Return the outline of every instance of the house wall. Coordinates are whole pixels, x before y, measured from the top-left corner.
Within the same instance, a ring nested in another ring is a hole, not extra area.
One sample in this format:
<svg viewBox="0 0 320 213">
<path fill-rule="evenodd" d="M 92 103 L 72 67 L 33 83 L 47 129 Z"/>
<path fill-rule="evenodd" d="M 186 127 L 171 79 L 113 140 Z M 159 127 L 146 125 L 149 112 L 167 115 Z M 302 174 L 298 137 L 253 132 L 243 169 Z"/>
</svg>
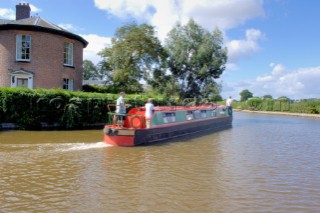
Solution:
<svg viewBox="0 0 320 213">
<path fill-rule="evenodd" d="M 83 70 L 82 66 L 83 62 L 83 52 L 84 44 L 76 40 L 67 38 L 63 36 L 49 33 L 33 31 L 11 30 L 2 30 L 0 33 L 0 86 L 11 87 L 10 76 L 8 73 L 9 70 L 17 70 L 22 69 L 34 72 L 35 73 L 33 81 L 33 88 L 63 88 L 63 78 L 74 79 L 74 90 L 80 90 L 82 87 L 82 74 Z M 31 62 L 20 62 L 16 61 L 16 34 L 22 34 L 31 35 Z M 67 67 L 63 65 L 64 55 L 64 41 L 73 43 L 74 47 L 73 52 L 73 56 L 74 67 Z"/>
</svg>

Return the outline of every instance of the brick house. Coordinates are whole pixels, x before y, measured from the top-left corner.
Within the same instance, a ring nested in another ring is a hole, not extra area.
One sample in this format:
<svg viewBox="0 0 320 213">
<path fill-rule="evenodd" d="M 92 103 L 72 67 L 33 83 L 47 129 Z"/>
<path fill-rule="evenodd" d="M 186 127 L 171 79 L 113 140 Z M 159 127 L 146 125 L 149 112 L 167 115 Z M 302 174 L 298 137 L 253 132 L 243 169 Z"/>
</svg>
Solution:
<svg viewBox="0 0 320 213">
<path fill-rule="evenodd" d="M 68 31 L 39 17 L 30 17 L 30 8 L 29 4 L 21 3 L 16 6 L 16 20 L 0 20 L 0 87 L 16 87 L 39 88 L 63 88 L 69 90 L 79 90 L 82 88 L 83 56 L 83 49 L 89 44 L 86 40 L 79 36 Z"/>
</svg>

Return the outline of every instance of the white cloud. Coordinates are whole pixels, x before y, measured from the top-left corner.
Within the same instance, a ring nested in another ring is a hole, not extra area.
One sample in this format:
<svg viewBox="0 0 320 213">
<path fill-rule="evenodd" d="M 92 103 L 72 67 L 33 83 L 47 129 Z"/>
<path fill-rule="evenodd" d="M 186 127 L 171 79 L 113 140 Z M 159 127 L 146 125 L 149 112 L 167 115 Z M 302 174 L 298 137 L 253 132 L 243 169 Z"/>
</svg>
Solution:
<svg viewBox="0 0 320 213">
<path fill-rule="evenodd" d="M 36 13 L 43 11 L 41 10 L 43 9 L 38 8 L 35 6 L 31 4 L 29 4 L 31 11 L 31 12 Z"/>
<path fill-rule="evenodd" d="M 82 29 L 78 27 L 71 24 L 67 24 L 61 23 L 62 24 L 58 24 L 58 26 L 68 31 L 72 32 L 76 32 L 82 30 Z"/>
<path fill-rule="evenodd" d="M 226 45 L 228 49 L 228 60 L 231 62 L 235 62 L 241 58 L 249 58 L 255 53 L 260 50 L 260 47 L 258 43 L 258 40 L 262 39 L 266 36 L 260 31 L 256 29 L 249 29 L 247 30 L 246 31 L 246 38 L 243 40 L 232 40 L 226 43 Z"/>
<path fill-rule="evenodd" d="M 232 95 L 239 99 L 239 95 L 242 90 L 247 89 L 255 96 L 261 97 L 265 95 L 271 95 L 275 98 L 286 96 L 292 99 L 311 98 L 320 98 L 320 87 L 318 86 L 318 82 L 320 78 L 320 67 L 311 67 L 303 68 L 288 72 L 285 70 L 283 65 L 279 64 L 273 64 L 273 70 L 270 71 L 270 73 L 262 76 L 258 76 L 255 80 L 247 81 L 243 81 L 235 83 L 228 83 L 225 90 L 225 84 L 223 87 L 223 94 L 228 95 Z"/>
<path fill-rule="evenodd" d="M 106 47 L 106 46 L 111 44 L 111 38 L 107 37 L 104 37 L 93 34 L 90 34 L 86 35 L 80 35 L 89 42 L 88 46 L 84 49 L 84 59 L 92 61 L 95 64 L 103 60 L 102 59 L 99 55 L 96 54 L 99 52 Z"/>
<path fill-rule="evenodd" d="M 240 25 L 251 18 L 259 16 L 265 16 L 262 5 L 264 0 L 198 0 L 194 1 L 186 0 L 136 0 L 94 0 L 96 7 L 120 18 L 132 18 L 150 23 L 154 26 L 158 32 L 159 37 L 162 41 L 168 32 L 172 29 L 177 22 L 184 24 L 191 18 L 208 30 L 212 30 L 216 27 L 223 31 Z"/>
<path fill-rule="evenodd" d="M 273 80 L 273 77 L 269 75 L 265 76 L 258 76 L 256 80 L 258 82 L 269 82 Z"/>
<path fill-rule="evenodd" d="M 221 29 L 225 30 L 233 28 L 242 24 L 246 21 L 254 17 L 260 16 L 264 16 L 264 12 L 262 7 L 263 1 L 259 0 L 221 0 L 198 0 L 196 1 L 185 0 L 181 1 L 182 15 L 186 16 L 187 18 L 192 17 L 198 22 L 205 26 L 212 29 L 217 26 Z"/>
<path fill-rule="evenodd" d="M 232 70 L 230 71 L 239 70 L 239 67 L 234 63 L 227 63 L 226 66 L 226 70 Z"/>
<path fill-rule="evenodd" d="M 270 66 L 272 69 L 271 73 L 266 75 L 260 76 L 259 75 L 256 79 L 257 82 L 273 82 L 279 78 L 280 79 L 282 79 L 284 75 L 285 77 L 286 71 L 286 67 L 281 64 L 279 64 L 271 63 Z"/>
<path fill-rule="evenodd" d="M 151 6 L 148 0 L 141 0 L 137 1 L 131 0 L 116 0 L 118 1 L 110 0 L 95 0 L 94 2 L 96 7 L 102 10 L 106 10 L 109 13 L 120 18 L 126 18 L 131 17 L 139 19 L 143 17 L 148 16 L 148 10 L 149 6 Z"/>
<path fill-rule="evenodd" d="M 16 17 L 15 11 L 14 11 L 11 9 L 4 8 L 0 8 L 0 18 L 6 19 L 9 20 L 14 20 Z"/>
<path fill-rule="evenodd" d="M 285 67 L 281 64 L 275 64 L 272 66 L 271 64 L 271 67 L 273 67 L 272 74 L 273 75 L 280 75 L 284 74 L 285 70 Z"/>
</svg>

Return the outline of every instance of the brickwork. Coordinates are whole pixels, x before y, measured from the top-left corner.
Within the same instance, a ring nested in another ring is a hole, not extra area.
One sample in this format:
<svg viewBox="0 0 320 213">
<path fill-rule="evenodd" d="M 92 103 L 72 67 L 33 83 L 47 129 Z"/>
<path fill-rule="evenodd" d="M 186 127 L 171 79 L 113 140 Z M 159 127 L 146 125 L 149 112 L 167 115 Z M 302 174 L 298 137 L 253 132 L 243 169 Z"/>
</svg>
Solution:
<svg viewBox="0 0 320 213">
<path fill-rule="evenodd" d="M 21 4 L 16 5 L 16 20 L 18 20 L 28 18 L 30 17 L 31 8 L 30 8 L 29 4 L 23 3 L 19 3 Z"/>
<path fill-rule="evenodd" d="M 34 73 L 33 88 L 62 88 L 64 78 L 73 79 L 74 81 L 74 90 L 80 90 L 82 86 L 82 74 L 83 70 L 82 66 L 83 62 L 83 51 L 84 45 L 79 41 L 74 39 L 70 39 L 60 35 L 45 32 L 12 30 L 0 30 L 0 86 L 9 87 L 11 86 L 9 70 L 17 70 L 22 69 L 30 71 Z M 30 62 L 20 62 L 16 61 L 16 35 L 18 34 L 31 35 L 31 58 Z M 63 65 L 64 53 L 64 42 L 68 42 L 73 43 L 73 57 L 74 67 L 67 67 Z"/>
</svg>

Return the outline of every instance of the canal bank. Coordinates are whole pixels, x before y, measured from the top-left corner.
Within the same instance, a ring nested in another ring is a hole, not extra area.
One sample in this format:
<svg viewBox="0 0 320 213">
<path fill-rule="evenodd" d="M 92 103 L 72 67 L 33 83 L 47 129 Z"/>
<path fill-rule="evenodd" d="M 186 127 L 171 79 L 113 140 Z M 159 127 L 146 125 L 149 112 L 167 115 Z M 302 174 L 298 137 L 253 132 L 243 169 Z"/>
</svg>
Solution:
<svg viewBox="0 0 320 213">
<path fill-rule="evenodd" d="M 52 124 L 44 123 L 46 122 L 41 122 L 39 128 L 35 129 L 36 130 L 69 130 L 67 129 L 57 123 Z M 98 129 L 102 129 L 105 123 L 96 123 L 92 124 L 84 124 L 75 128 L 69 129 L 70 131 L 77 130 L 85 130 Z M 16 123 L 0 123 L 0 131 L 3 130 L 19 130 L 20 128 L 18 124 Z"/>
<path fill-rule="evenodd" d="M 320 119 L 320 114 L 314 114 L 298 113 L 283 112 L 267 111 L 260 111 L 244 110 L 240 110 L 234 109 L 234 111 L 246 113 L 253 113 L 266 114 L 279 115 L 286 116 L 290 116 L 303 117 L 315 119 Z"/>
</svg>

